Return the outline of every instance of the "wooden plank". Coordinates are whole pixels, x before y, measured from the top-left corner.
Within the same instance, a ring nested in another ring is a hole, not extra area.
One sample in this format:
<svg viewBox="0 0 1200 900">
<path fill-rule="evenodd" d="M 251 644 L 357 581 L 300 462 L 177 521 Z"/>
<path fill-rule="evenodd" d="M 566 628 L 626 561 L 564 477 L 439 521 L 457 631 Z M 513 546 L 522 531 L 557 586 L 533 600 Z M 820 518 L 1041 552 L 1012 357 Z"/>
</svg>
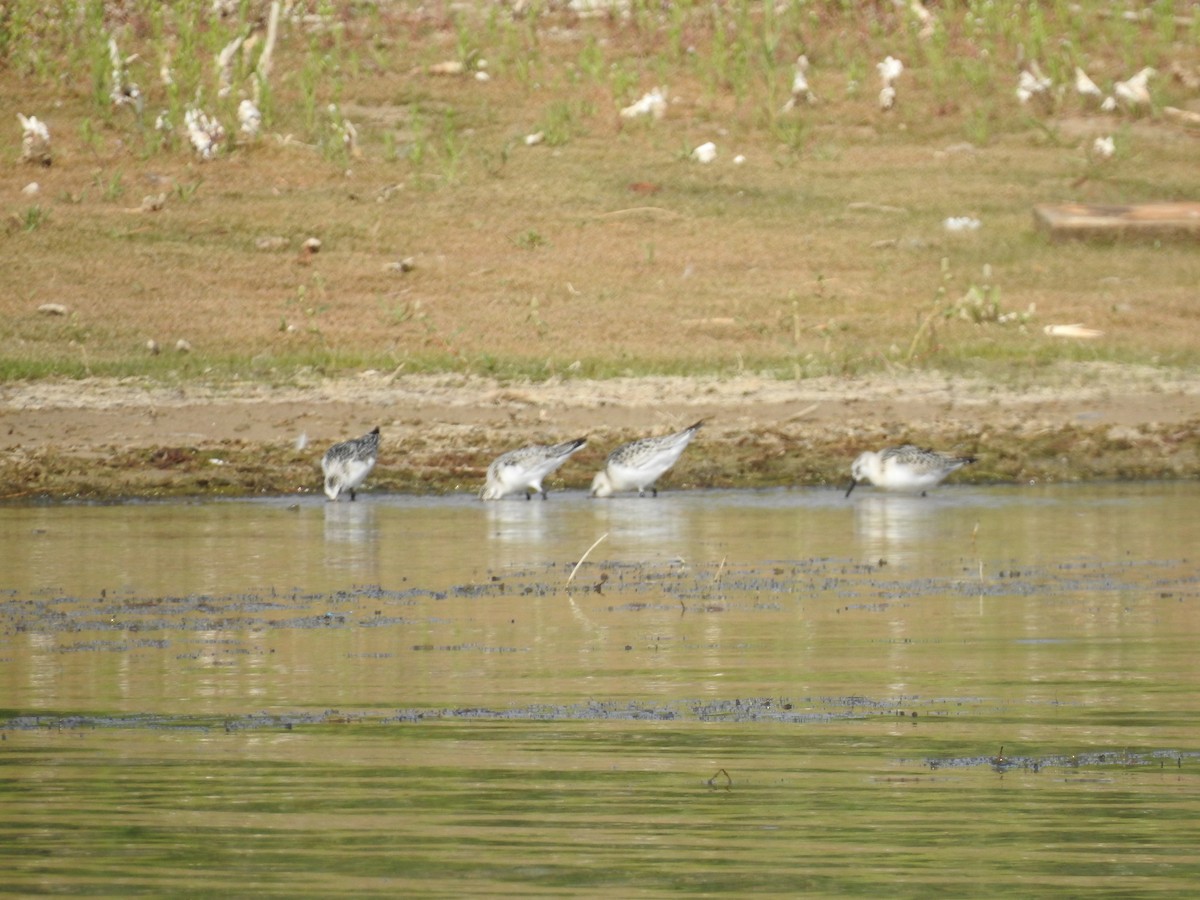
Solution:
<svg viewBox="0 0 1200 900">
<path fill-rule="evenodd" d="M 1075 203 L 1038 205 L 1034 207 L 1035 224 L 1055 239 L 1096 237 L 1113 239 L 1135 237 L 1185 237 L 1200 238 L 1200 202 L 1159 202 L 1125 205 L 1104 205 Z"/>
</svg>

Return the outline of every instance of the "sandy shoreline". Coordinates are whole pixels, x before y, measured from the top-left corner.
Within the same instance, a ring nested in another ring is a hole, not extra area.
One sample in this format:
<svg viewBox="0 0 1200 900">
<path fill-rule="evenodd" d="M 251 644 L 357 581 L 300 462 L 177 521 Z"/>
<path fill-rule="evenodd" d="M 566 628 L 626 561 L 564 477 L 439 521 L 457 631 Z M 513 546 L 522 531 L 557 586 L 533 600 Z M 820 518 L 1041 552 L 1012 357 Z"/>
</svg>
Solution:
<svg viewBox="0 0 1200 900">
<path fill-rule="evenodd" d="M 704 417 L 708 422 L 678 481 L 704 485 L 811 483 L 835 479 L 855 451 L 907 439 L 980 454 L 975 478 L 989 480 L 1049 477 L 1188 477 L 1196 474 L 1197 425 L 1200 421 L 1200 377 L 1154 369 L 1078 364 L 1059 368 L 1028 387 L 934 373 L 782 381 L 755 376 L 622 378 L 599 381 L 565 379 L 507 384 L 473 376 L 366 373 L 354 377 L 275 387 L 256 383 L 167 386 L 113 379 L 11 383 L 0 389 L 0 473 L 6 497 L 97 497 L 307 490 L 313 463 L 326 444 L 380 425 L 386 441 L 376 482 L 396 489 L 467 490 L 493 455 L 528 441 L 589 437 L 582 461 L 595 466 L 619 439 L 678 428 Z M 247 468 L 243 459 L 257 460 L 250 480 L 235 477 Z M 215 479 L 203 466 L 234 468 Z M 988 463 L 989 450 L 1004 459 Z"/>
</svg>

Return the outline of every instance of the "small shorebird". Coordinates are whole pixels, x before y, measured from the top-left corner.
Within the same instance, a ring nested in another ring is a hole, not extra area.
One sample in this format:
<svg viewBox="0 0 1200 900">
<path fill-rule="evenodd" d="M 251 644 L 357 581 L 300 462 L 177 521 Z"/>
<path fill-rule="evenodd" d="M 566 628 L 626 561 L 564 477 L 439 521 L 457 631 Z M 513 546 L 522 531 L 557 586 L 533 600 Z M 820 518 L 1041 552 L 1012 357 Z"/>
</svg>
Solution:
<svg viewBox="0 0 1200 900">
<path fill-rule="evenodd" d="M 356 491 L 372 470 L 376 463 L 380 438 L 379 426 L 361 437 L 334 444 L 327 450 L 322 459 L 322 469 L 325 477 L 324 490 L 329 500 L 337 500 L 340 494 L 349 491 L 351 501 L 356 500 Z"/>
<path fill-rule="evenodd" d="M 866 479 L 879 488 L 907 491 L 920 491 L 923 495 L 928 488 L 935 487 L 948 475 L 965 465 L 976 461 L 974 457 L 959 457 L 907 444 L 877 452 L 869 451 L 863 452 L 852 464 L 852 480 L 846 492 L 847 498 L 858 483 Z"/>
<path fill-rule="evenodd" d="M 642 438 L 617 447 L 607 458 L 605 468 L 596 475 L 592 483 L 591 496 L 600 498 L 607 497 L 616 492 L 636 489 L 642 497 L 648 488 L 657 497 L 657 489 L 653 487 L 655 481 L 675 463 L 703 423 L 703 419 L 681 431 L 666 436 Z"/>
<path fill-rule="evenodd" d="M 524 490 L 527 500 L 539 492 L 545 500 L 548 494 L 542 486 L 543 479 L 553 473 L 574 453 L 585 445 L 587 439 L 581 438 L 554 445 L 531 445 L 503 453 L 491 463 L 487 471 L 485 486 L 480 495 L 482 500 L 498 500 L 509 494 Z"/>
</svg>

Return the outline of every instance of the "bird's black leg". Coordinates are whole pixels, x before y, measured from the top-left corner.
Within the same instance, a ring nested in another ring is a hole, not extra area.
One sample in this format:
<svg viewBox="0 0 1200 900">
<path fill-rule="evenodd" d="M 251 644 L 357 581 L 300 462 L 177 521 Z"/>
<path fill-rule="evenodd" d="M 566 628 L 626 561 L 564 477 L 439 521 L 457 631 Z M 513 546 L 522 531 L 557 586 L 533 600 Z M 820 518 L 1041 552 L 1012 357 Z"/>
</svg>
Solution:
<svg viewBox="0 0 1200 900">
<path fill-rule="evenodd" d="M 541 495 L 542 500 L 544 501 L 548 498 L 548 494 L 547 490 L 543 488 Z"/>
<path fill-rule="evenodd" d="M 356 491 L 355 489 L 351 489 L 350 494 L 350 498 L 352 502 L 356 500 Z"/>
<path fill-rule="evenodd" d="M 651 489 L 652 493 L 652 497 L 657 498 L 658 492 L 656 487 L 652 487 Z"/>
</svg>

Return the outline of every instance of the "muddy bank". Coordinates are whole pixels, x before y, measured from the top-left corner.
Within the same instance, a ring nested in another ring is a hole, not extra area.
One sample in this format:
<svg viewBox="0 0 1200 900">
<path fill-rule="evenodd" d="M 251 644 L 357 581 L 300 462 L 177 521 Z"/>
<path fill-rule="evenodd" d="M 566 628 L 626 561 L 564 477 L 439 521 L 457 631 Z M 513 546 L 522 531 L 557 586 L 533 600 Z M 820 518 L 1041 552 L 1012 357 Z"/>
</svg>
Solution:
<svg viewBox="0 0 1200 900">
<path fill-rule="evenodd" d="M 706 417 L 706 428 L 663 484 L 664 488 L 811 485 L 842 482 L 858 451 L 908 441 L 979 456 L 979 462 L 955 479 L 981 482 L 1191 478 L 1200 472 L 1200 377 L 1154 369 L 1077 364 L 1039 375 L 1038 384 L 997 384 L 984 380 L 925 373 L 883 377 L 781 381 L 748 375 L 730 378 L 649 378 L 504 384 L 476 376 L 364 373 L 358 377 L 278 387 L 247 383 L 167 387 L 134 381 L 98 380 L 9 384 L 0 389 L 0 497 L 14 500 L 306 493 L 319 490 L 319 458 L 327 444 L 381 425 L 385 444 L 368 490 L 407 492 L 475 491 L 494 455 L 523 443 L 586 436 L 590 442 L 561 472 L 550 488 L 585 488 L 609 451 L 623 439 L 671 430 Z"/>
</svg>

